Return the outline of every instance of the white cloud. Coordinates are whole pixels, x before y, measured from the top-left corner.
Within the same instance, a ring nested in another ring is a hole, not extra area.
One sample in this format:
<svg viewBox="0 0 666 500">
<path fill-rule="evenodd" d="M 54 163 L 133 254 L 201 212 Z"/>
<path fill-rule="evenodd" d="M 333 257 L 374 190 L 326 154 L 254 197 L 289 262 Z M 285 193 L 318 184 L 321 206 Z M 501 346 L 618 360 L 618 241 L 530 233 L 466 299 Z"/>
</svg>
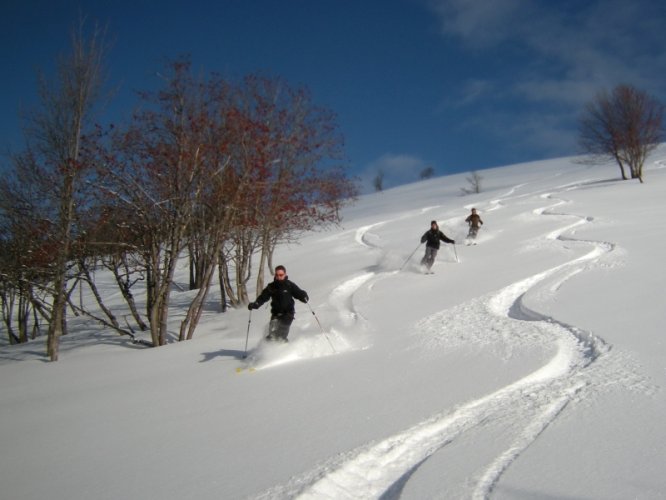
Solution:
<svg viewBox="0 0 666 500">
<path fill-rule="evenodd" d="M 519 147 L 528 150 L 550 151 L 555 155 L 566 154 L 576 147 L 577 117 L 585 103 L 593 99 L 597 92 L 621 84 L 632 84 L 666 102 L 666 85 L 663 76 L 666 71 L 666 48 L 664 33 L 666 21 L 666 3 L 647 0 L 598 0 L 587 2 L 543 2 L 531 0 L 430 0 L 429 5 L 438 17 L 443 36 L 459 40 L 459 50 L 472 52 L 477 61 L 485 56 L 490 61 L 499 58 L 513 63 L 510 74 L 493 73 L 491 64 L 482 80 L 474 76 L 461 81 L 457 88 L 448 88 L 446 102 L 449 109 L 467 105 L 474 116 L 465 117 L 464 127 L 474 125 L 476 133 L 487 133 L 506 143 L 507 148 Z"/>
<path fill-rule="evenodd" d="M 471 104 L 488 95 L 496 89 L 494 83 L 488 80 L 472 79 L 463 83 L 462 94 L 455 104 L 458 106 L 463 106 Z"/>
<path fill-rule="evenodd" d="M 593 96 L 592 87 L 611 86 L 621 83 L 633 84 L 653 93 L 664 93 L 663 72 L 666 67 L 666 48 L 663 25 L 666 20 L 666 8 L 663 3 L 648 0 L 629 2 L 622 0 L 609 0 L 573 3 L 566 9 L 558 2 L 537 2 L 529 0 L 491 0 L 480 2 L 465 0 L 431 0 L 431 9 L 439 16 L 443 35 L 456 37 L 469 49 L 502 52 L 508 56 L 512 50 L 526 58 L 525 75 L 516 75 L 516 82 L 526 79 L 537 80 L 540 74 L 534 74 L 536 66 L 544 74 L 557 67 L 562 78 L 568 80 L 569 86 L 587 90 L 586 99 Z M 559 93 L 565 103 L 571 100 L 567 95 Z"/>
<path fill-rule="evenodd" d="M 545 103 L 556 103 L 565 104 L 567 109 L 582 109 L 583 105 L 587 101 L 599 90 L 599 86 L 591 82 L 587 81 L 572 79 L 558 80 L 550 79 L 521 81 L 514 85 L 513 90 L 517 96 L 529 101 Z"/>
<path fill-rule="evenodd" d="M 515 20 L 521 17 L 525 3 L 518 0 L 491 0 L 480 2 L 474 2 L 467 0 L 434 0 L 430 3 L 434 11 L 440 16 L 442 32 L 447 35 L 458 36 L 471 46 L 477 48 L 481 48 L 501 42 L 513 35 L 511 29 L 516 27 Z"/>
</svg>

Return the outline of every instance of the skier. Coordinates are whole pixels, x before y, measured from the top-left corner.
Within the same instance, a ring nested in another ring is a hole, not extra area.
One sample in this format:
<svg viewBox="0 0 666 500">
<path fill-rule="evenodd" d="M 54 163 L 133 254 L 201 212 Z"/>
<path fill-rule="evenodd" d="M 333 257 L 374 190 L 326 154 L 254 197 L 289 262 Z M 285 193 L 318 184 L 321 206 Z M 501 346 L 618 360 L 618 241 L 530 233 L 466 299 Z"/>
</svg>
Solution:
<svg viewBox="0 0 666 500">
<path fill-rule="evenodd" d="M 307 303 L 309 299 L 308 294 L 297 286 L 296 284 L 289 280 L 284 266 L 278 265 L 275 269 L 274 280 L 265 287 L 254 302 L 248 304 L 248 310 L 257 309 L 270 299 L 271 301 L 271 319 L 269 325 L 269 332 L 266 340 L 275 340 L 283 342 L 287 342 L 287 337 L 295 315 L 294 297 L 304 303 Z"/>
<path fill-rule="evenodd" d="M 469 230 L 467 238 L 471 239 L 475 239 L 479 231 L 480 225 L 483 225 L 483 222 L 478 214 L 476 209 L 472 207 L 471 213 L 465 220 L 469 226 Z"/>
<path fill-rule="evenodd" d="M 426 267 L 429 272 L 435 260 L 441 241 L 452 244 L 456 244 L 454 240 L 449 238 L 440 231 L 437 222 L 433 220 L 431 223 L 431 227 L 421 238 L 421 243 L 426 242 L 426 247 L 425 254 L 421 261 L 421 265 Z"/>
</svg>

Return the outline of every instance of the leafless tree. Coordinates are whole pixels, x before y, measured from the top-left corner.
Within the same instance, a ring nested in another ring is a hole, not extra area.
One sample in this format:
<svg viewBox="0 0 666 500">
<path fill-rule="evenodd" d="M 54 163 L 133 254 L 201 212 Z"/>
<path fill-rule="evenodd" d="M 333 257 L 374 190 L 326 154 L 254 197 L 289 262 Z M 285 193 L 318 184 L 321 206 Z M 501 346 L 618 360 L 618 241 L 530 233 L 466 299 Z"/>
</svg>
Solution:
<svg viewBox="0 0 666 500">
<path fill-rule="evenodd" d="M 51 223 L 47 216 L 54 212 L 48 208 L 53 204 L 48 202 L 48 186 L 42 182 L 41 170 L 35 170 L 35 164 L 26 153 L 12 157 L 12 167 L 0 180 L 0 239 L 1 243 L 0 256 L 0 283 L 3 319 L 10 335 L 10 342 L 25 342 L 40 335 L 42 323 L 48 325 L 51 316 L 50 307 L 46 298 L 52 291 L 53 244 L 49 234 Z M 14 317 L 15 315 L 18 333 L 14 333 Z"/>
<path fill-rule="evenodd" d="M 383 187 L 385 174 L 383 170 L 380 169 L 375 177 L 374 176 L 373 182 L 373 186 L 376 192 L 380 192 L 383 191 L 384 185 Z"/>
<path fill-rule="evenodd" d="M 24 176 L 28 175 L 32 177 L 29 185 L 22 189 L 35 189 L 39 196 L 33 217 L 42 229 L 41 241 L 36 249 L 47 258 L 42 263 L 48 267 L 48 291 L 51 297 L 48 318 L 47 354 L 52 361 L 58 360 L 59 340 L 66 331 L 66 312 L 72 243 L 75 237 L 76 214 L 85 178 L 90 170 L 83 157 L 83 137 L 92 124 L 91 112 L 101 96 L 103 80 L 103 61 L 106 50 L 103 31 L 96 26 L 87 34 L 82 20 L 71 36 L 71 53 L 58 60 L 56 75 L 52 81 L 43 76 L 40 80 L 40 106 L 27 117 L 25 131 L 26 151 L 14 157 L 14 166 Z"/>
<path fill-rule="evenodd" d="M 622 179 L 627 180 L 625 167 L 629 169 L 631 177 L 643 181 L 643 167 L 646 157 L 663 140 L 663 131 L 662 127 L 664 107 L 659 101 L 645 92 L 628 85 L 618 85 L 610 94 L 605 90 L 598 93 L 595 99 L 587 104 L 580 120 L 579 144 L 583 153 L 591 156 L 585 161 L 594 162 L 614 160 L 620 168 Z"/>
<path fill-rule="evenodd" d="M 473 194 L 477 194 L 481 192 L 481 184 L 482 176 L 476 171 L 471 171 L 470 177 L 466 177 L 466 181 L 469 183 L 470 187 L 468 188 L 461 188 L 463 195 Z"/>
<path fill-rule="evenodd" d="M 435 172 L 433 167 L 432 166 L 428 166 L 421 171 L 419 175 L 420 179 L 423 180 L 431 178 L 434 174 Z"/>
</svg>

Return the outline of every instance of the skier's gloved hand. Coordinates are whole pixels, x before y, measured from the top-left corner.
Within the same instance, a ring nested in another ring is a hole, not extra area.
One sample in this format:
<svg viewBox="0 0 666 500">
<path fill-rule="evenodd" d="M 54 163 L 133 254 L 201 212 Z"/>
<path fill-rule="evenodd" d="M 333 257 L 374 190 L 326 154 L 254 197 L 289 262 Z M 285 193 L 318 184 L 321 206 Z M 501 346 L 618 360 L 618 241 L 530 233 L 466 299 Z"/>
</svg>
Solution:
<svg viewBox="0 0 666 500">
<path fill-rule="evenodd" d="M 309 301 L 309 297 L 307 293 L 304 294 L 303 302 L 306 303 Z"/>
<path fill-rule="evenodd" d="M 255 302 L 250 302 L 248 305 L 248 310 L 258 309 L 259 307 L 259 305 Z"/>
<path fill-rule="evenodd" d="M 452 240 L 452 244 L 455 244 L 455 240 Z"/>
</svg>

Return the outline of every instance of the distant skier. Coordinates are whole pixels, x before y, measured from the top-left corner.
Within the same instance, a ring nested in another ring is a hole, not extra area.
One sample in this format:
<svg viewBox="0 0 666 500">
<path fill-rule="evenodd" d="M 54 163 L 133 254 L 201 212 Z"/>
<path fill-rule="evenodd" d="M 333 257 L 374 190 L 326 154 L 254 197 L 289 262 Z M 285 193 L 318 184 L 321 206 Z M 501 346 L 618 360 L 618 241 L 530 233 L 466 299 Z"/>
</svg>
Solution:
<svg viewBox="0 0 666 500">
<path fill-rule="evenodd" d="M 266 340 L 274 340 L 286 342 L 290 327 L 295 317 L 294 298 L 306 304 L 309 299 L 308 294 L 294 283 L 289 280 L 284 266 L 280 265 L 275 268 L 275 273 L 274 280 L 265 287 L 254 302 L 248 303 L 248 309 L 251 310 L 259 308 L 270 299 L 271 301 L 271 319 L 269 325 L 269 332 Z"/>
<path fill-rule="evenodd" d="M 467 237 L 469 239 L 475 239 L 477 235 L 481 225 L 483 225 L 483 222 L 478 214 L 476 209 L 472 207 L 471 213 L 465 220 L 469 226 L 469 231 Z"/>
<path fill-rule="evenodd" d="M 426 267 L 429 272 L 433 265 L 440 246 L 440 240 L 451 244 L 455 244 L 454 240 L 449 238 L 440 231 L 437 222 L 433 220 L 431 223 L 431 227 L 421 238 L 421 243 L 426 243 L 426 247 L 425 254 L 421 261 L 421 265 Z"/>
</svg>

